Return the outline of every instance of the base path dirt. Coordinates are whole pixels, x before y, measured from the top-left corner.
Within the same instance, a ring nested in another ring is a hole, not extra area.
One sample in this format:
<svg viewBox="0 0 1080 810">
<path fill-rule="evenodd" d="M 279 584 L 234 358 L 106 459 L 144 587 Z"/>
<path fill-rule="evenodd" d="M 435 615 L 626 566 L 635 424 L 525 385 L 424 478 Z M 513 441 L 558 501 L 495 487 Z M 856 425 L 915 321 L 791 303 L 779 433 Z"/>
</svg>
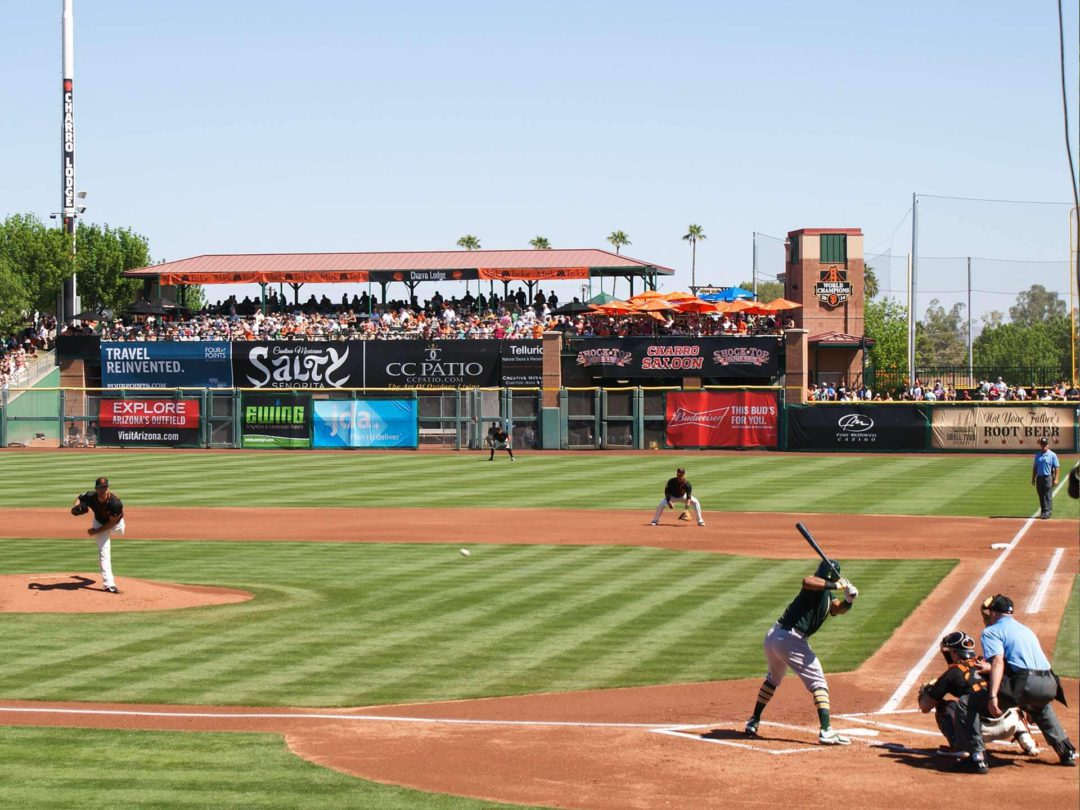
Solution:
<svg viewBox="0 0 1080 810">
<path fill-rule="evenodd" d="M 128 518 L 128 539 L 297 540 L 349 542 L 552 543 L 641 545 L 778 558 L 810 559 L 809 549 L 793 528 L 802 519 L 837 558 L 953 558 L 961 561 L 870 660 L 854 673 L 828 673 L 837 727 L 855 734 L 849 748 L 816 746 L 816 720 L 808 693 L 794 677 L 785 681 L 767 710 L 759 739 L 747 739 L 740 733 L 760 685 L 759 679 L 423 704 L 342 709 L 46 704 L 0 700 L 0 723 L 11 725 L 270 732 L 284 734 L 290 749 L 313 762 L 367 779 L 426 790 L 510 802 L 572 808 L 818 807 L 831 797 L 847 806 L 941 807 L 957 800 L 1000 806 L 1005 796 L 1024 796 L 1023 803 L 1042 808 L 1076 808 L 1080 802 L 1079 769 L 1060 767 L 1049 750 L 1034 760 L 1021 755 L 1016 745 L 994 745 L 991 775 L 980 778 L 946 772 L 950 760 L 936 752 L 941 739 L 931 717 L 914 711 L 914 689 L 898 689 L 906 679 L 918 684 L 943 666 L 935 651 L 923 672 L 912 670 L 953 621 L 972 632 L 980 626 L 975 595 L 1005 591 L 1015 597 L 1018 615 L 1048 643 L 1055 637 L 1079 562 L 1075 524 L 1064 521 L 876 516 L 712 513 L 705 528 L 672 520 L 656 528 L 647 525 L 650 514 L 621 511 L 490 510 L 490 518 L 475 526 L 476 510 L 415 510 L 405 518 L 394 510 L 221 509 L 200 511 L 133 508 Z M 3 534 L 10 537 L 80 537 L 80 525 L 62 510 L 4 510 Z M 1075 742 L 1080 728 L 1080 684 L 1070 679 L 1065 683 L 1070 709 L 1057 705 L 1059 717 Z M 1054 576 L 1039 587 L 1057 548 L 1065 549 Z M 1037 613 L 1027 609 L 1041 589 L 1044 597 Z M 880 712 L 895 697 L 896 711 Z M 91 600 L 106 595 L 75 592 Z"/>
</svg>

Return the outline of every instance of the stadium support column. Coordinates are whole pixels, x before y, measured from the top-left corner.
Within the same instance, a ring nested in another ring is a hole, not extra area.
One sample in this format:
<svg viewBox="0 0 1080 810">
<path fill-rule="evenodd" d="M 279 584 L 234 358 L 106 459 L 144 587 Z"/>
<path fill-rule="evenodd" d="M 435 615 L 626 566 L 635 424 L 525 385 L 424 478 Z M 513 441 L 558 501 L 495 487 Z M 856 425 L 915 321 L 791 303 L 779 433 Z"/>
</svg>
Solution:
<svg viewBox="0 0 1080 810">
<path fill-rule="evenodd" d="M 560 449 L 562 440 L 559 395 L 561 389 L 562 333 L 557 331 L 548 331 L 543 333 L 543 387 L 541 399 L 541 449 Z"/>
<path fill-rule="evenodd" d="M 808 331 L 804 329 L 788 329 L 784 331 L 785 345 L 785 373 L 784 380 L 786 404 L 805 404 L 807 400 L 808 384 Z"/>
</svg>

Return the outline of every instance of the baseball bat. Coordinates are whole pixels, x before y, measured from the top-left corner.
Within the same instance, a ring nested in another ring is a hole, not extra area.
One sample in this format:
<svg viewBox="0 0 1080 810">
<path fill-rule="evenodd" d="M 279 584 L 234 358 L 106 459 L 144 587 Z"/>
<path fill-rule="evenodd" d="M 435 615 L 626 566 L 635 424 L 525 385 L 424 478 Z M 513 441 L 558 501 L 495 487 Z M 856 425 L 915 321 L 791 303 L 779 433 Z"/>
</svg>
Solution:
<svg viewBox="0 0 1080 810">
<path fill-rule="evenodd" d="M 839 578 L 839 572 L 832 566 L 832 562 L 824 553 L 808 529 L 800 521 L 795 524 L 797 529 L 812 548 L 821 558 L 821 559 L 829 564 L 832 569 L 834 574 Z"/>
</svg>

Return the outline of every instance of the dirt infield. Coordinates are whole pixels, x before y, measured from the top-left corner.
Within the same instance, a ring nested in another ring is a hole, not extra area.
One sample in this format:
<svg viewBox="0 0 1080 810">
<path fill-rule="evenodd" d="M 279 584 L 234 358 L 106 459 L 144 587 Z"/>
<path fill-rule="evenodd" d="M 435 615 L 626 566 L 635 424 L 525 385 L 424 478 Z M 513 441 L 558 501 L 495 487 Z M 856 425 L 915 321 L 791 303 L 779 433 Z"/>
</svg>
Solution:
<svg viewBox="0 0 1080 810">
<path fill-rule="evenodd" d="M 957 558 L 960 564 L 858 672 L 829 675 L 836 727 L 860 733 L 849 748 L 816 746 L 816 720 L 809 697 L 798 681 L 786 680 L 766 713 L 760 740 L 748 740 L 739 733 L 761 683 L 758 679 L 414 705 L 321 710 L 0 702 L 0 722 L 8 725 L 275 732 L 284 735 L 291 750 L 319 764 L 371 780 L 493 800 L 571 808 L 810 807 L 835 799 L 847 806 L 938 807 L 958 801 L 1001 804 L 1005 796 L 1023 796 L 1023 803 L 1048 808 L 1076 808 L 1080 799 L 1079 769 L 1060 768 L 1050 751 L 1035 760 L 1021 756 L 1016 746 L 995 746 L 991 776 L 981 779 L 944 772 L 949 760 L 934 751 L 941 740 L 931 718 L 912 711 L 914 689 L 900 695 L 895 712 L 880 711 L 991 567 L 999 566 L 977 592 L 1008 592 L 1016 599 L 1018 615 L 1048 643 L 1054 639 L 1078 564 L 1076 527 L 1072 522 L 878 516 L 710 513 L 707 527 L 673 521 L 656 528 L 647 525 L 650 514 L 619 511 L 500 510 L 481 526 L 470 525 L 476 510 L 416 510 L 404 521 L 399 510 L 320 510 L 316 528 L 310 510 L 181 510 L 132 508 L 128 517 L 128 539 L 309 540 L 348 542 L 433 542 L 471 545 L 479 555 L 485 542 L 642 545 L 779 558 L 808 558 L 807 546 L 792 528 L 802 519 L 826 542 L 829 553 L 841 558 Z M 1 533 L 9 537 L 79 537 L 79 525 L 61 510 L 6 510 Z M 1080 686 L 1071 680 L 1065 688 L 1071 705 L 1058 713 L 1074 741 L 1078 739 Z M 1066 549 L 1038 612 L 1027 609 L 1056 548 Z M 914 683 L 937 673 L 941 660 L 935 653 L 925 673 L 912 673 Z M 981 626 L 974 605 L 959 620 L 969 630 Z M 91 601 L 107 596 L 80 589 L 71 593 Z M 990 549 L 992 543 L 1012 544 L 1005 550 Z"/>
<path fill-rule="evenodd" d="M 237 590 L 206 586 L 184 585 L 128 578 L 117 581 L 121 593 L 113 594 L 104 591 L 98 572 L 69 574 L 34 574 L 0 575 L 0 613 L 114 613 L 169 610 L 243 602 L 253 598 L 252 594 Z"/>
</svg>

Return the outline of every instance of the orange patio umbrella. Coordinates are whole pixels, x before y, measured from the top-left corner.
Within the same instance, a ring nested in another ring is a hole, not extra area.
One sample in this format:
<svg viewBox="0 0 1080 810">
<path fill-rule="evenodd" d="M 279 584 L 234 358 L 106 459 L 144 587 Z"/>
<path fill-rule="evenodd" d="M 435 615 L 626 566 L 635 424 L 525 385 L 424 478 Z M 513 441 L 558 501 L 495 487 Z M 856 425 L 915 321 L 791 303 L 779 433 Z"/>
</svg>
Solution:
<svg viewBox="0 0 1080 810">
<path fill-rule="evenodd" d="M 637 303 L 655 299 L 664 299 L 665 295 L 654 290 L 646 290 L 631 297 L 627 300 Z"/>
<path fill-rule="evenodd" d="M 717 312 L 717 306 L 713 303 L 694 298 L 689 300 L 675 302 L 675 307 L 678 312 L 683 313 L 713 313 Z"/>
<path fill-rule="evenodd" d="M 634 312 L 655 312 L 666 311 L 676 309 L 676 304 L 661 298 L 656 298 L 635 305 Z"/>
<path fill-rule="evenodd" d="M 783 298 L 779 298 L 763 305 L 763 308 L 768 310 L 771 312 L 801 308 L 801 304 Z"/>
<path fill-rule="evenodd" d="M 614 299 L 604 304 L 594 306 L 594 312 L 610 315 L 625 314 L 637 311 L 635 305 L 629 302 Z"/>
<path fill-rule="evenodd" d="M 667 300 L 676 302 L 687 301 L 695 301 L 700 300 L 697 296 L 692 293 L 684 291 L 675 291 L 662 296 Z"/>
</svg>

